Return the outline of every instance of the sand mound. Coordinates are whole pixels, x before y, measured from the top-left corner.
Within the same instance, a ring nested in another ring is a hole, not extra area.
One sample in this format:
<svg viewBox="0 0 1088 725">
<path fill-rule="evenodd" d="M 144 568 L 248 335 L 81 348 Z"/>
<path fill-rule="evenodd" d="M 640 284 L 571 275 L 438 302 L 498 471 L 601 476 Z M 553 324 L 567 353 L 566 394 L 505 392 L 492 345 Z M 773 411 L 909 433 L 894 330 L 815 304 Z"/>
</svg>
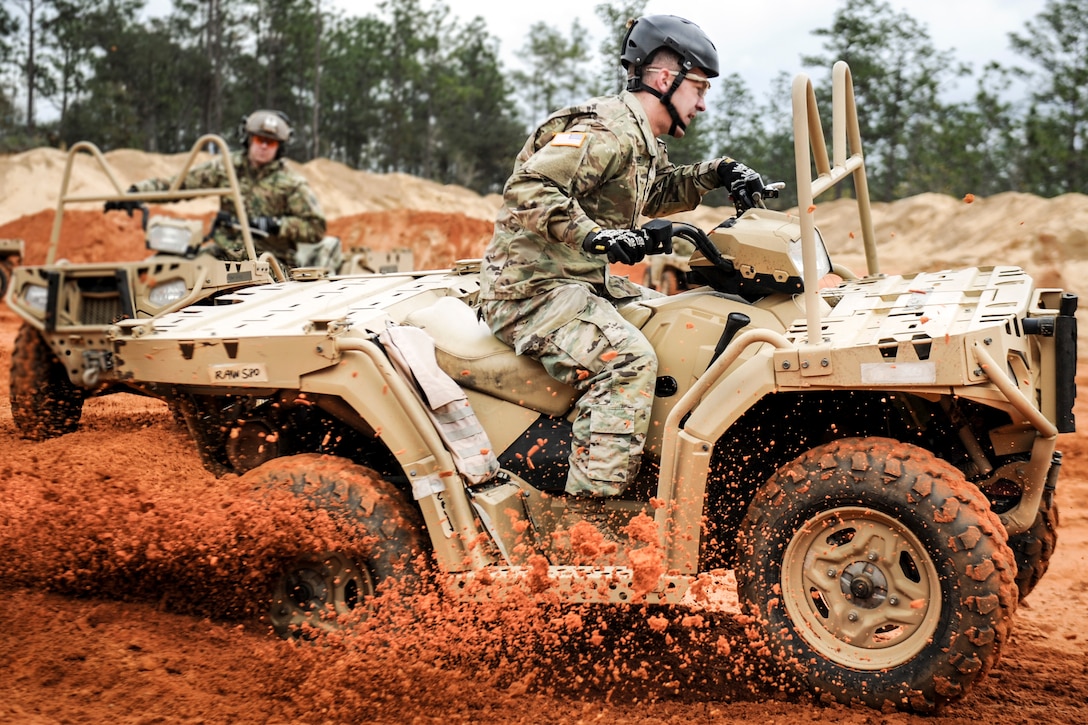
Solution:
<svg viewBox="0 0 1088 725">
<path fill-rule="evenodd" d="M 350 169 L 346 165 L 325 159 L 318 159 L 303 165 L 288 161 L 288 166 L 308 179 L 319 199 L 328 218 L 333 219 L 369 211 L 406 208 L 456 212 L 469 217 L 492 220 L 499 203 L 498 195 L 482 196 L 464 188 L 439 184 L 402 174 L 378 174 Z M 4 197 L 0 204 L 0 224 L 49 208 L 55 208 L 66 166 L 66 153 L 54 148 L 40 148 L 17 154 L 0 157 L 0 185 L 4 190 Z M 125 189 L 134 182 L 151 177 L 168 177 L 180 172 L 189 153 L 161 155 L 126 149 L 102 154 L 120 188 Z M 80 153 L 73 160 L 69 194 L 76 195 L 107 192 L 112 189 L 109 177 L 91 154 Z M 214 200 L 201 200 L 177 205 L 179 209 L 199 214 L 217 208 Z M 201 153 L 196 163 L 212 157 Z"/>
<path fill-rule="evenodd" d="M 291 167 L 306 178 L 314 189 L 328 218 L 335 219 L 365 212 L 393 209 L 411 209 L 458 213 L 466 216 L 492 222 L 501 200 L 497 195 L 482 196 L 465 188 L 426 181 L 404 174 L 378 174 L 354 170 L 340 163 L 324 159 L 317 159 L 300 166 L 292 163 Z"/>
</svg>

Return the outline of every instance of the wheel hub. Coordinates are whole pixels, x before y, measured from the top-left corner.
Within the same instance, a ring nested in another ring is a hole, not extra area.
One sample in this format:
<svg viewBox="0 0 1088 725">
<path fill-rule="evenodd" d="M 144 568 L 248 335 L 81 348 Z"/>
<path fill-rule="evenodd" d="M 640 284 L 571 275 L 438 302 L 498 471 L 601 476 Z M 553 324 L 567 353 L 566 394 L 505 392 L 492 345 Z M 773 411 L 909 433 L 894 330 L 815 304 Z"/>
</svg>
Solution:
<svg viewBox="0 0 1088 725">
<path fill-rule="evenodd" d="M 323 581 L 320 573 L 311 569 L 297 570 L 288 575 L 286 585 L 288 597 L 302 610 L 311 611 L 319 607 L 328 600 L 328 588 Z"/>
<path fill-rule="evenodd" d="M 275 586 L 269 615 L 275 629 L 282 636 L 299 636 L 298 628 L 305 625 L 328 631 L 338 628 L 337 617 L 349 614 L 364 604 L 365 598 L 375 593 L 374 581 L 368 570 L 358 565 L 352 558 L 340 553 L 330 552 L 322 555 L 302 557 L 284 572 Z"/>
<path fill-rule="evenodd" d="M 859 561 L 851 564 L 845 569 L 840 579 L 840 588 L 843 594 L 856 605 L 869 609 L 875 608 L 884 603 L 888 596 L 888 579 L 880 568 L 870 562 Z"/>
</svg>

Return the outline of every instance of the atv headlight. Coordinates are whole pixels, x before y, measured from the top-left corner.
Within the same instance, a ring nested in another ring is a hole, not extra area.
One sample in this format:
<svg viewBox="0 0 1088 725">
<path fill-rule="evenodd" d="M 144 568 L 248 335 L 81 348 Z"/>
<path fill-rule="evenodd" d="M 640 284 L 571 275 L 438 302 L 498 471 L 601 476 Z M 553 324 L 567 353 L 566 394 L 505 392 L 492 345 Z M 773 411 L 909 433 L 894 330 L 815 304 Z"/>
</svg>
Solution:
<svg viewBox="0 0 1088 725">
<path fill-rule="evenodd" d="M 817 228 L 815 232 L 817 266 L 817 280 L 831 272 L 831 263 L 821 234 Z M 803 275 L 804 269 L 802 244 L 800 238 L 794 240 L 790 240 L 787 246 L 787 254 L 797 270 Z"/>
<path fill-rule="evenodd" d="M 22 298 L 27 306 L 39 312 L 46 312 L 48 301 L 48 287 L 40 285 L 27 285 L 23 291 Z"/>
<path fill-rule="evenodd" d="M 200 224 L 187 221 L 163 218 L 155 218 L 149 224 L 146 243 L 148 248 L 154 251 L 181 256 L 187 255 L 199 244 Z M 196 235 L 196 243 L 193 242 Z"/>
<path fill-rule="evenodd" d="M 153 306 L 162 307 L 182 299 L 188 294 L 189 290 L 184 280 L 178 278 L 162 283 L 158 283 L 149 293 L 149 301 Z"/>
</svg>

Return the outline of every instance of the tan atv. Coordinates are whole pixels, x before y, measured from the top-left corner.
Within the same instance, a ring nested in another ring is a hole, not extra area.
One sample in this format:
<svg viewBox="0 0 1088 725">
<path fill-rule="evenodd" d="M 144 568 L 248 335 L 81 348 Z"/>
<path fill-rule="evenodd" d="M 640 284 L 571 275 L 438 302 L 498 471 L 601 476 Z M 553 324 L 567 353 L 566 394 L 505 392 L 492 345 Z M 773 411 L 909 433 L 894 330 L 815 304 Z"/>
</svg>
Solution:
<svg viewBox="0 0 1088 725">
<path fill-rule="evenodd" d="M 147 319 L 196 304 L 212 305 L 223 292 L 284 279 L 283 272 L 270 255 L 256 256 L 245 218 L 242 222 L 247 260 L 227 263 L 202 250 L 204 235 L 200 221 L 149 216 L 145 203 L 214 196 L 233 196 L 237 208 L 244 210 L 232 164 L 226 164 L 231 186 L 220 189 L 182 190 L 175 188 L 164 192 L 124 193 L 116 175 L 96 146 L 82 141 L 69 149 L 45 265 L 14 268 L 6 302 L 24 321 L 14 344 L 10 382 L 12 415 L 20 434 L 31 439 L 51 438 L 77 429 L 85 398 L 122 390 L 142 392 L 138 387 L 122 383 L 115 374 L 113 355 L 106 331 L 121 319 Z M 69 245 L 78 244 L 79 229 L 64 229 L 64 210 L 78 202 L 140 203 L 150 256 L 142 261 L 76 265 L 56 258 L 62 236 Z M 90 153 L 114 189 L 101 194 L 75 195 L 69 193 L 73 164 L 79 152 Z M 230 154 L 223 139 L 209 134 L 195 142 L 178 177 L 183 178 L 203 148 L 213 145 L 225 158 Z"/>
<path fill-rule="evenodd" d="M 736 593 L 772 655 L 804 689 L 845 702 L 928 712 L 961 697 L 991 669 L 1009 640 L 1014 610 L 1045 570 L 1054 545 L 1057 434 L 1073 430 L 1076 297 L 1059 289 L 1039 289 L 1022 269 L 1002 265 L 899 276 L 879 273 L 850 72 L 843 62 L 834 68 L 834 162 L 828 157 L 812 85 L 803 74 L 793 84 L 799 212 L 790 214 L 753 207 L 708 232 L 677 223 L 672 232 L 697 247 L 689 263 L 703 286 L 621 308 L 658 350 L 659 374 L 643 471 L 623 496 L 601 499 L 564 495 L 572 411 L 580 394 L 494 338 L 476 316 L 479 261 L 460 262 L 451 270 L 263 285 L 220 297 L 220 302 L 148 319 L 123 320 L 108 331 L 117 376 L 169 398 L 182 410 L 208 469 L 242 474 L 254 488 L 284 487 L 358 532 L 358 546 L 333 552 L 300 550 L 271 591 L 270 622 L 284 636 L 330 626 L 392 581 L 421 574 L 410 555 L 423 549 L 453 596 L 491 599 L 513 588 L 544 590 L 571 603 L 690 605 L 711 581 L 735 581 Z M 814 223 L 814 197 L 850 178 L 856 194 L 869 271 L 861 279 L 832 263 Z M 822 292 L 817 281 L 833 271 L 845 281 Z"/>
</svg>

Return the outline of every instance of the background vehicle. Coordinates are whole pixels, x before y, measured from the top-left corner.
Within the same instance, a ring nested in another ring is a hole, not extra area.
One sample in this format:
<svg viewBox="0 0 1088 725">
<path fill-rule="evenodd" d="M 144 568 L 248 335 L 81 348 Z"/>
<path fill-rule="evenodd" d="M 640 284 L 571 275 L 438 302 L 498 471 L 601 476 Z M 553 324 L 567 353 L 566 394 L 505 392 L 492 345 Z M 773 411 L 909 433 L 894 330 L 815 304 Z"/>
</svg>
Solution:
<svg viewBox="0 0 1088 725">
<path fill-rule="evenodd" d="M 647 258 L 642 285 L 667 295 L 671 295 L 691 288 L 693 285 L 689 284 L 688 277 L 691 271 L 689 261 L 691 255 L 696 249 L 691 242 L 684 239 L 680 239 L 673 242 L 673 253 L 656 255 Z"/>
<path fill-rule="evenodd" d="M 339 271 L 341 275 L 376 274 L 387 274 L 397 272 L 407 272 L 414 269 L 414 256 L 412 250 L 406 247 L 398 247 L 388 250 L 378 250 L 360 246 L 352 246 L 348 251 Z"/>
<path fill-rule="evenodd" d="M 407 272 L 414 269 L 414 256 L 410 248 L 399 247 L 388 250 L 378 250 L 363 246 L 351 246 L 345 254 L 339 237 L 327 236 L 322 241 L 315 244 L 301 244 L 295 254 L 296 267 L 294 271 L 305 269 L 325 272 L 330 275 L 386 274 L 396 272 Z"/>
<path fill-rule="evenodd" d="M 23 240 L 19 239 L 0 239 L 0 296 L 3 296 L 6 292 L 12 271 L 20 262 L 25 252 L 25 244 Z"/>
<path fill-rule="evenodd" d="M 579 395 L 494 338 L 475 316 L 479 261 L 462 261 L 449 270 L 252 286 L 220 297 L 222 303 L 114 325 L 107 332 L 119 377 L 169 399 L 183 414 L 206 467 L 218 473 L 243 473 L 254 489 L 285 488 L 358 531 L 359 546 L 345 551 L 304 551 L 277 576 L 268 618 L 282 635 L 330 626 L 392 580 L 415 575 L 413 553 L 428 551 L 452 594 L 490 598 L 509 588 L 545 590 L 567 602 L 679 604 L 701 575 L 734 570 L 741 604 L 766 648 L 800 687 L 845 702 L 929 712 L 966 694 L 999 660 L 1018 603 L 1045 572 L 1054 544 L 1052 495 L 1060 465 L 1056 436 L 1073 429 L 1076 295 L 1036 286 L 1023 269 L 1001 266 L 886 276 L 879 271 L 849 67 L 834 68 L 833 162 L 827 152 L 812 84 L 802 74 L 793 86 L 799 210 L 792 214 L 752 207 L 708 232 L 678 223 L 672 232 L 696 247 L 689 264 L 702 287 L 621 308 L 659 353 L 659 375 L 642 473 L 622 496 L 602 499 L 564 495 L 572 408 Z M 867 261 L 865 277 L 831 263 L 814 221 L 815 197 L 849 178 L 853 182 Z M 832 272 L 843 283 L 820 291 L 819 280 Z"/>
<path fill-rule="evenodd" d="M 15 423 L 22 436 L 41 440 L 77 429 L 86 397 L 124 390 L 143 392 L 118 380 L 105 330 L 121 319 L 146 319 L 196 304 L 213 304 L 222 292 L 285 278 L 272 255 L 256 256 L 246 220 L 242 220 L 247 259 L 240 262 L 224 262 L 200 250 L 204 235 L 200 221 L 148 215 L 147 206 L 140 207 L 151 257 L 141 261 L 75 265 L 56 258 L 63 234 L 68 244 L 77 244 L 79 229 L 64 229 L 64 209 L 77 202 L 141 201 L 149 202 L 229 195 L 245 213 L 232 165 L 227 164 L 230 188 L 137 193 L 127 194 L 97 147 L 87 141 L 74 145 L 68 153 L 45 265 L 14 268 L 6 303 L 25 321 L 14 343 L 11 374 L 11 406 Z M 114 188 L 101 194 L 76 196 L 68 193 L 74 160 L 80 152 L 91 154 Z M 225 157 L 230 155 L 224 140 L 211 134 L 196 141 L 177 179 L 182 180 L 202 149 L 213 146 Z"/>
</svg>

